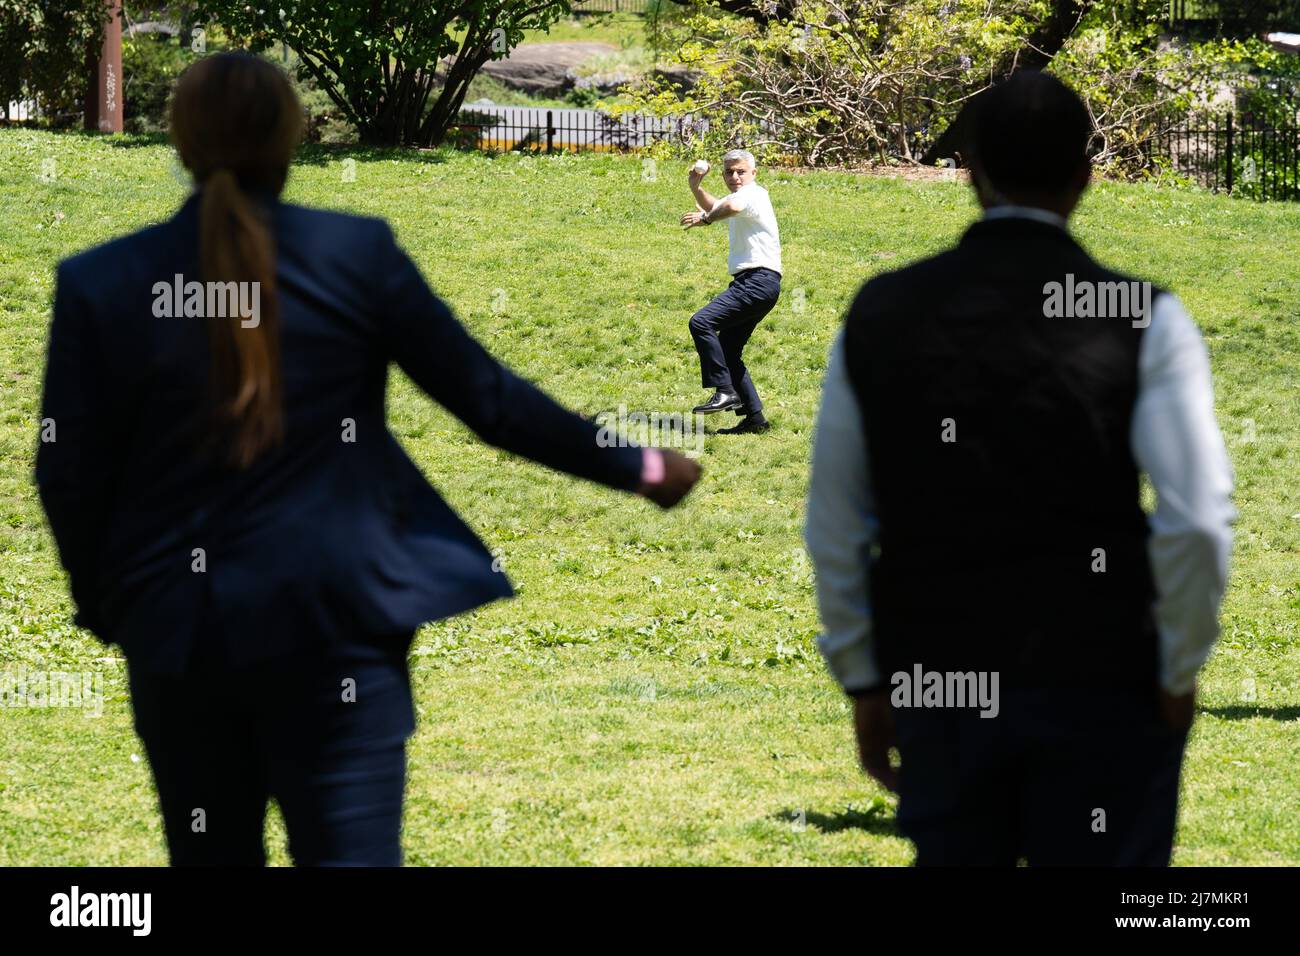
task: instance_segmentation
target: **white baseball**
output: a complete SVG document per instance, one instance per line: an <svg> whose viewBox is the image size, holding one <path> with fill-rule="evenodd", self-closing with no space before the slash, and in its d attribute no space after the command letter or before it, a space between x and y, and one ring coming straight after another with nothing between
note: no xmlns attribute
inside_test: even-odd
<svg viewBox="0 0 1300 956"><path fill-rule="evenodd" d="M694 171L700 174L707 174L710 168L710 164L706 161L702 159L698 159L693 166L693 171Z"/></svg>

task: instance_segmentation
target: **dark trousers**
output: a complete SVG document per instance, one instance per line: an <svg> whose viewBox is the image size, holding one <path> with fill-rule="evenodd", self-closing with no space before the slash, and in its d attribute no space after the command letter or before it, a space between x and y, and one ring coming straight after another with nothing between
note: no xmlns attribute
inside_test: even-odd
<svg viewBox="0 0 1300 956"><path fill-rule="evenodd" d="M251 666L231 667L211 642L200 646L187 672L179 676L144 673L127 663L137 733L144 744L155 778L172 865L264 865L263 823L269 797L276 798L287 826L290 853L296 865L401 865L400 832L405 781L405 741L415 728L405 645L399 642L389 650L354 656L279 659Z"/></svg>
<svg viewBox="0 0 1300 956"><path fill-rule="evenodd" d="M753 268L737 273L728 287L692 316L689 325L700 360L703 387L733 391L740 396L745 414L754 414L762 410L762 403L742 357L743 350L755 327L774 307L780 295L781 273L765 268Z"/></svg>
<svg viewBox="0 0 1300 956"><path fill-rule="evenodd" d="M901 769L898 824L916 846L916 865L1014 865L1022 856L1031 865L1166 866L1169 862L1174 838L1180 769L1187 734L1168 729L1158 717L1155 690L1003 689L999 716L981 719L976 710L893 708Z"/></svg>

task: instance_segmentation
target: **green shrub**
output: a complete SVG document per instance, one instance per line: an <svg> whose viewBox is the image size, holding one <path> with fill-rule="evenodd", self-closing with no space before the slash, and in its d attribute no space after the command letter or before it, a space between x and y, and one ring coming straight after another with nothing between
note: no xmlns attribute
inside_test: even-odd
<svg viewBox="0 0 1300 956"><path fill-rule="evenodd" d="M167 108L173 86L177 78L198 55L180 42L180 38L162 33L142 33L123 37L122 54L124 127L128 132L155 133L165 131L167 123Z"/></svg>

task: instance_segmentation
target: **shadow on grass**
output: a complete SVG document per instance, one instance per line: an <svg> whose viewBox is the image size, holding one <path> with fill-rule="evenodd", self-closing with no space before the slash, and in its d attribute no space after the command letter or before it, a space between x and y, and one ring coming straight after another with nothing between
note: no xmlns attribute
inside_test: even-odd
<svg viewBox="0 0 1300 956"><path fill-rule="evenodd" d="M126 132L118 134L106 134L95 131L77 130L68 132L64 135L74 135L89 139L97 139L112 148L127 149L170 145L170 141L166 133L159 132L149 133L134 133Z"/></svg>
<svg viewBox="0 0 1300 956"><path fill-rule="evenodd" d="M352 143L303 143L295 153L294 164L323 167L350 158L361 162L390 160L394 159L425 164L445 164L452 154L460 152L478 153L490 157L501 154L502 150L480 149L476 142L477 134L469 141L462 141L453 128L443 145L429 148L404 146L376 146ZM14 123L0 123L0 129L37 129L63 136L96 141L118 150L172 145L168 135L162 132L108 134L80 129L37 127ZM536 142L522 142L514 147L517 152L544 152L544 145ZM500 125L499 119L494 121L483 126Z"/></svg>
<svg viewBox="0 0 1300 956"><path fill-rule="evenodd" d="M454 148L450 144L428 149L412 147L372 146L356 144L336 144L304 143L296 151L294 163L299 164L324 166L345 158L352 158L358 161L375 161L394 159L433 164L445 164ZM78 129L53 129L48 131L62 136L101 142L110 148L129 149L171 145L168 135L162 132L109 134Z"/></svg>
<svg viewBox="0 0 1300 956"><path fill-rule="evenodd" d="M442 164L448 161L451 147L445 146L428 149L408 147L371 146L355 144L332 144L311 143L300 146L294 160L296 165L326 166L350 157L358 162L379 161L393 159L429 164Z"/></svg>
<svg viewBox="0 0 1300 956"><path fill-rule="evenodd" d="M851 805L836 813L822 813L815 811L802 811L798 809L786 809L773 814L772 818L787 824L798 820L802 812L805 825L825 835L855 829L877 835L902 837L889 803L881 799L877 799L864 809Z"/></svg>
<svg viewBox="0 0 1300 956"><path fill-rule="evenodd" d="M1300 719L1300 706L1266 707L1247 705L1232 705L1234 706L1201 708L1199 713L1228 720L1239 720L1261 718L1283 721L1291 721Z"/></svg>

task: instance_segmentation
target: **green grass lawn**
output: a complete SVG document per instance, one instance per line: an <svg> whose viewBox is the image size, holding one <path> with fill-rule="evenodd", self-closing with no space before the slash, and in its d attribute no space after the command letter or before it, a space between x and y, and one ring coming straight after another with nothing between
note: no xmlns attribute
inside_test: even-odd
<svg viewBox="0 0 1300 956"><path fill-rule="evenodd" d="M555 22L546 30L526 30L522 42L603 42L623 48L645 43L649 16L640 14L621 12L565 17Z"/></svg>
<svg viewBox="0 0 1300 956"><path fill-rule="evenodd" d="M678 512L556 475L488 448L395 372L389 424L427 476L505 562L519 597L421 630L411 656L420 724L410 746L404 848L410 864L907 864L912 851L893 826L894 800L856 770L846 702L825 673L813 642L819 624L801 534L811 432L827 350L848 301L866 277L945 247L976 214L963 185L760 169L780 217L786 272L782 302L757 330L746 356L776 428L766 436L707 436L702 483ZM1084 200L1076 232L1099 259L1177 290L1204 331L1214 357L1218 410L1237 472L1240 517L1221 643L1202 677L1201 711L1187 752L1177 864L1300 863L1300 705L1297 621L1300 616L1300 209L1148 187L1101 184ZM680 230L676 221L691 205L682 164L661 163L652 179L636 157L311 151L293 168L289 200L387 217L435 288L494 353L575 409L687 410L704 395L686 321L725 281L725 229ZM147 141L11 130L0 133L0 667L103 672L108 696L100 719L69 709L0 711L0 864L164 864L166 856L148 768L132 728L121 660L71 624L66 585L30 478L54 264L61 257L170 215L183 196L168 147ZM274 861L286 862L282 827L274 817L268 838ZM342 159L356 158L356 182L343 182ZM56 177L39 179L49 159Z"/></svg>

